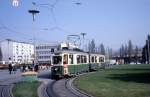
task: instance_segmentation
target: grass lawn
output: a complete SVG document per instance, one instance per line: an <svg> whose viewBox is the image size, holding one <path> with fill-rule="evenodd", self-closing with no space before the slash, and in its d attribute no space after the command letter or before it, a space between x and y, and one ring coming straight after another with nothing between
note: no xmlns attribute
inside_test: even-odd
<svg viewBox="0 0 150 97"><path fill-rule="evenodd" d="M128 65L116 66L110 69L108 69L100 71L93 73L88 74L80 77L76 79L74 83L76 87L96 97L150 97L150 65L146 65L140 64L142 65Z"/></svg>
<svg viewBox="0 0 150 97"><path fill-rule="evenodd" d="M37 89L40 84L39 82L35 81L31 82L21 82L16 84L13 89L13 93L14 97L38 97L37 93Z"/></svg>

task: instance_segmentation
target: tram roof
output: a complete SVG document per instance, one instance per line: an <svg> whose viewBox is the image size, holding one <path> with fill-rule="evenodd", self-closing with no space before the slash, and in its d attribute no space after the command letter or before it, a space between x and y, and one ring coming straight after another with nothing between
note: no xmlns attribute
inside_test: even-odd
<svg viewBox="0 0 150 97"><path fill-rule="evenodd" d="M104 56L104 55L96 53L90 53L82 51L70 50L58 50L60 51L56 51L55 54L61 54L59 53L63 54L61 53L67 53L80 54L84 54L97 55Z"/></svg>
<svg viewBox="0 0 150 97"><path fill-rule="evenodd" d="M56 53L73 53L76 54L74 53L80 54L78 53L82 54L80 53L85 54L89 54L86 52L82 51L70 50L60 50L55 52Z"/></svg>

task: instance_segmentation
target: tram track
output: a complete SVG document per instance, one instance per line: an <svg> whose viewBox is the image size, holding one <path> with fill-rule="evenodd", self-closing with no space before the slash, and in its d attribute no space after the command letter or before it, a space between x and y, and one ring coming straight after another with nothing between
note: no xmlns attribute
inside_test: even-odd
<svg viewBox="0 0 150 97"><path fill-rule="evenodd" d="M56 94L55 90L54 92L54 87L57 82L58 81L54 81L50 83L49 82L46 88L46 90L48 97L59 97L58 94Z"/></svg>
<svg viewBox="0 0 150 97"><path fill-rule="evenodd" d="M16 77L12 77L14 78L9 78L0 80L0 97L14 97L12 93L12 89L14 84L20 80L22 78Z"/></svg>
<svg viewBox="0 0 150 97"><path fill-rule="evenodd" d="M1 96L0 97L13 97L12 93L11 92L11 87L13 86L7 85L1 85L0 88L1 93L0 94Z"/></svg>
<svg viewBox="0 0 150 97"><path fill-rule="evenodd" d="M62 80L54 81L54 80L49 82L45 87L45 90L43 92L43 96L41 97L93 97L85 94L85 93L77 91L73 86L72 84L73 80L71 79L60 79ZM44 94L45 93L47 94ZM45 95L47 96L44 96Z"/></svg>

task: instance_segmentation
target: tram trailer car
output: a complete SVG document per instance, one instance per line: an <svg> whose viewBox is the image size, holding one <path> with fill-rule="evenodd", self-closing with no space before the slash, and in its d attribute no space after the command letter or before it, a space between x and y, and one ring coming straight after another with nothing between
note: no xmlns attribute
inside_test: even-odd
<svg viewBox="0 0 150 97"><path fill-rule="evenodd" d="M67 77L71 76L84 72L94 71L99 69L100 65L105 62L105 56L103 55L97 54L93 54L79 51L67 50L61 50L63 51L59 51L55 52L55 53L52 57L52 64L51 71L51 75L53 79L62 78L67 76Z"/></svg>

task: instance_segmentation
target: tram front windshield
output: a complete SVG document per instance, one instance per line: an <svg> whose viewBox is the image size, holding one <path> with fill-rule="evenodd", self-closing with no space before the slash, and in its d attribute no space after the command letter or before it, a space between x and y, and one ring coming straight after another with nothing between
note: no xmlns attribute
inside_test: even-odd
<svg viewBox="0 0 150 97"><path fill-rule="evenodd" d="M62 56L53 56L53 64L61 64L62 62Z"/></svg>

